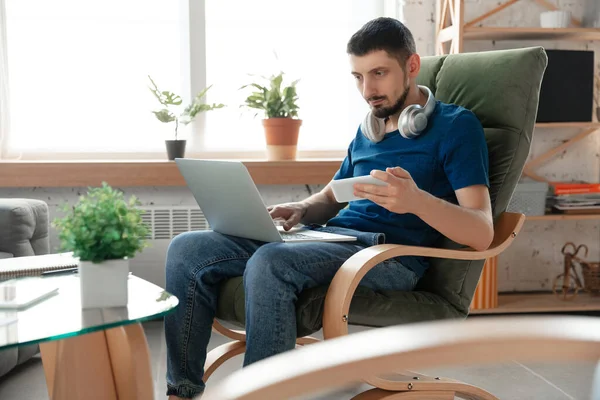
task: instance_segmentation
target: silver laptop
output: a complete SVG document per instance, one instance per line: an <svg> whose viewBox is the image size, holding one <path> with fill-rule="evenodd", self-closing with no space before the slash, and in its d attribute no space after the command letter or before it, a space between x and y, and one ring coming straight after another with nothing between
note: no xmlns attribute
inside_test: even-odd
<svg viewBox="0 0 600 400"><path fill-rule="evenodd" d="M224 161L177 158L175 160L181 173L213 231L225 234L267 242L331 241L355 241L357 237L302 229L285 232L281 227L276 226L275 222L270 215L248 171L243 163L235 161Z"/></svg>

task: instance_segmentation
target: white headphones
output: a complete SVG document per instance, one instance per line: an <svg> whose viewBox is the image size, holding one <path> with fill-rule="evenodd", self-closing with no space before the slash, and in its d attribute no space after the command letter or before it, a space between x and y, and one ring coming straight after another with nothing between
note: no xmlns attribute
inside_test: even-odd
<svg viewBox="0 0 600 400"><path fill-rule="evenodd" d="M424 107L422 107L418 104L413 104L408 106L403 110L398 119L398 128L401 135L407 139L413 139L420 135L426 128L428 123L428 119L435 109L435 99L431 91L428 87L419 85L418 87L423 93L427 95L428 99ZM374 142L378 142L382 140L385 135L385 119L375 117L370 110L361 125L361 131L368 139Z"/></svg>

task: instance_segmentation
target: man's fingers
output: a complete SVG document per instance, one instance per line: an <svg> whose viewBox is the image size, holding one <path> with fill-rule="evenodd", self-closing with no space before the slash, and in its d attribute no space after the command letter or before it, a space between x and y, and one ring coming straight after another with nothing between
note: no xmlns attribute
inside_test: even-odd
<svg viewBox="0 0 600 400"><path fill-rule="evenodd" d="M354 186L355 192L365 193L378 195L385 196L389 194L389 186L387 185L385 186L369 184L355 184Z"/></svg>
<svg viewBox="0 0 600 400"><path fill-rule="evenodd" d="M397 177L404 178L410 178L410 174L404 169L400 167L394 167L392 168L387 168L386 171Z"/></svg>
<svg viewBox="0 0 600 400"><path fill-rule="evenodd" d="M372 176L377 179L387 182L389 181L391 177L390 176L387 172L387 171L376 170L372 170L370 174Z"/></svg>
<svg viewBox="0 0 600 400"><path fill-rule="evenodd" d="M370 200L375 203L381 206L385 207L389 198L386 196L377 195L364 192L360 192L356 194L354 194L362 198Z"/></svg>
<svg viewBox="0 0 600 400"><path fill-rule="evenodd" d="M284 210L283 210L280 208L275 207L271 207L271 210L268 211L273 219L278 218L284 218Z"/></svg>
<svg viewBox="0 0 600 400"><path fill-rule="evenodd" d="M300 213L296 212L294 212L286 221L283 225L284 229L286 231L292 228L300 222L301 217Z"/></svg>

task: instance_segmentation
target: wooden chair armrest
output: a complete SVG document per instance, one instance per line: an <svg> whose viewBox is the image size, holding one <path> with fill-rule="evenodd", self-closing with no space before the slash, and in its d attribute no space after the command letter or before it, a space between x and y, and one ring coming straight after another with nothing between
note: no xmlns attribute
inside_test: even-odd
<svg viewBox="0 0 600 400"><path fill-rule="evenodd" d="M345 262L335 275L329 287L325 300L323 320L324 339L345 335L348 331L348 312L353 295L360 282L367 272L380 263L388 259L400 256L419 256L465 260L482 260L498 255L510 245L522 227L525 219L524 214L504 212L497 220L494 227L494 240L488 249L484 251L476 251L470 248L459 250L389 244L372 246L356 253Z"/></svg>
<svg viewBox="0 0 600 400"><path fill-rule="evenodd" d="M517 360L527 362L581 360L597 361L600 357L600 319L589 317L561 316L527 317L495 317L462 321L450 320L411 324L371 330L318 343L271 357L239 370L205 391L202 400L252 400L293 398L363 380L370 377L405 369L421 369L444 366L492 364Z"/></svg>

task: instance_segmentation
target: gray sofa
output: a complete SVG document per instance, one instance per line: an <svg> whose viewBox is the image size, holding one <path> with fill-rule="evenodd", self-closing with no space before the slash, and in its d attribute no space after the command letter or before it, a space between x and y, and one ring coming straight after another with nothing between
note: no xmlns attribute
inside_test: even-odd
<svg viewBox="0 0 600 400"><path fill-rule="evenodd" d="M0 258L20 257L45 254L49 254L49 215L47 203L39 200L25 199L0 199ZM38 352L38 345L32 345L0 351L0 378L18 365L29 359Z"/></svg>

